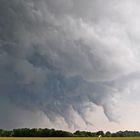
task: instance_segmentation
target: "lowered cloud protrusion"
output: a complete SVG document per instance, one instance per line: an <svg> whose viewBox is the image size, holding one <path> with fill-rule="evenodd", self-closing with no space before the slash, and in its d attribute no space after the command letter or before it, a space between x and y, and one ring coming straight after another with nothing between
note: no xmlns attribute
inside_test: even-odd
<svg viewBox="0 0 140 140"><path fill-rule="evenodd" d="M139 45L138 37L139 33L136 29L137 27L133 21L140 16L140 11L136 4L140 4L138 1L109 1L105 4L103 0L93 0L84 1L79 0L75 1L69 0L58 0L57 2L54 0L13 0L9 2L8 0L1 0L0 3L0 94L22 109L33 111L39 111L44 113L51 122L59 118L69 125L69 127L74 126L75 128L79 127L78 120L85 125L89 125L93 123L86 118L86 110L91 109L91 113L95 114L94 109L95 105L102 107L107 118L111 121L118 121L119 117L115 110L118 97L124 95L125 91L131 91L131 85L135 85L135 82L140 80ZM130 12L126 12L128 8L132 10ZM135 10L139 10L136 14ZM136 23L140 23L138 19Z"/></svg>

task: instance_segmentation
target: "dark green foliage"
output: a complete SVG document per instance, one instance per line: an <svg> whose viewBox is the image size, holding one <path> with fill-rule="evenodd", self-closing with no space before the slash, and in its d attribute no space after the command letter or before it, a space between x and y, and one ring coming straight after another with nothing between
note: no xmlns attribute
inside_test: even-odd
<svg viewBox="0 0 140 140"><path fill-rule="evenodd" d="M96 136L100 136L101 134L102 138L104 136L104 132L102 131L98 131L97 133L96 131Z"/></svg>
<svg viewBox="0 0 140 140"><path fill-rule="evenodd" d="M13 131L11 131L0 129L0 136L3 137L8 137L12 136Z"/></svg>
<svg viewBox="0 0 140 140"><path fill-rule="evenodd" d="M81 137L95 137L96 135L97 134L93 132L81 131L77 130L79 131L77 131L74 133L73 134L74 136Z"/></svg>
<svg viewBox="0 0 140 140"><path fill-rule="evenodd" d="M65 131L52 129L44 128L46 129L36 128L31 128L33 129L26 128L22 128L20 129L14 129L10 131L6 130L0 129L0 137L97 137L101 135L103 137L140 137L140 132L136 131L119 131L115 133L112 133L108 131L105 133L102 131L95 132L79 131L79 130L73 133L72 133Z"/></svg>
<svg viewBox="0 0 140 140"><path fill-rule="evenodd" d="M111 137L111 132L107 131L105 134L105 137Z"/></svg>
<svg viewBox="0 0 140 140"><path fill-rule="evenodd" d="M21 129L14 129L13 131L13 135L11 136L16 137L70 137L74 135L72 133L60 130L50 129L44 128L46 129L37 128L39 129L35 128L31 129L23 128Z"/></svg>
<svg viewBox="0 0 140 140"><path fill-rule="evenodd" d="M111 136L113 137L140 137L140 132L136 131L119 131L115 133L112 133Z"/></svg>

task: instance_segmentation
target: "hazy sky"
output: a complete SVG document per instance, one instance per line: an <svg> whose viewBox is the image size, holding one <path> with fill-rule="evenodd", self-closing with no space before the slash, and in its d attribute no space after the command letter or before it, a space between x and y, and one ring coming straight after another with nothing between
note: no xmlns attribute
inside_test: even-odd
<svg viewBox="0 0 140 140"><path fill-rule="evenodd" d="M119 130L140 130L139 120L140 114L140 40L140 0L0 0L0 113L0 128L9 129L23 127L44 127L68 130L73 131L78 129L91 131L102 130L118 131Z"/></svg>

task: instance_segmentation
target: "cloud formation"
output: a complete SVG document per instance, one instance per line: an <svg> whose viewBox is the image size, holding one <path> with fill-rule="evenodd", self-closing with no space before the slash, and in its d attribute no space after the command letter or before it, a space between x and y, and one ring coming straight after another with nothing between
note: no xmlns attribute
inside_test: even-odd
<svg viewBox="0 0 140 140"><path fill-rule="evenodd" d="M140 12L138 6L140 3L137 1L115 1L110 0L106 3L102 0L87 0L89 1L79 0L75 1L71 0L20 0L13 0L9 2L8 0L1 0L0 3L0 83L0 94L22 109L33 111L39 111L44 113L51 122L60 118L70 127L72 126L76 128L79 126L79 120L84 125L89 125L93 122L88 121L85 113L87 109L91 109L94 115L94 106L101 106L107 118L111 121L118 121L118 115L115 111L116 102L118 97L123 95L125 91L131 90L131 85L135 85L135 82L140 80L139 47L139 33L138 29Z"/></svg>

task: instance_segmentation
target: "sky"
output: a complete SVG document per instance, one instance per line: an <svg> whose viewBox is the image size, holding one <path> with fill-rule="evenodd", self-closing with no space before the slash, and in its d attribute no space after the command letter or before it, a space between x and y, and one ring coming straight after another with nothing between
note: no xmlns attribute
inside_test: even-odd
<svg viewBox="0 0 140 140"><path fill-rule="evenodd" d="M138 0L58 0L0 0L0 128L6 129L21 128L26 127L31 128L35 127L60 129L70 131L80 130L93 131L102 130L106 131L133 130L140 130L139 120L140 116L140 64L140 1Z"/></svg>

